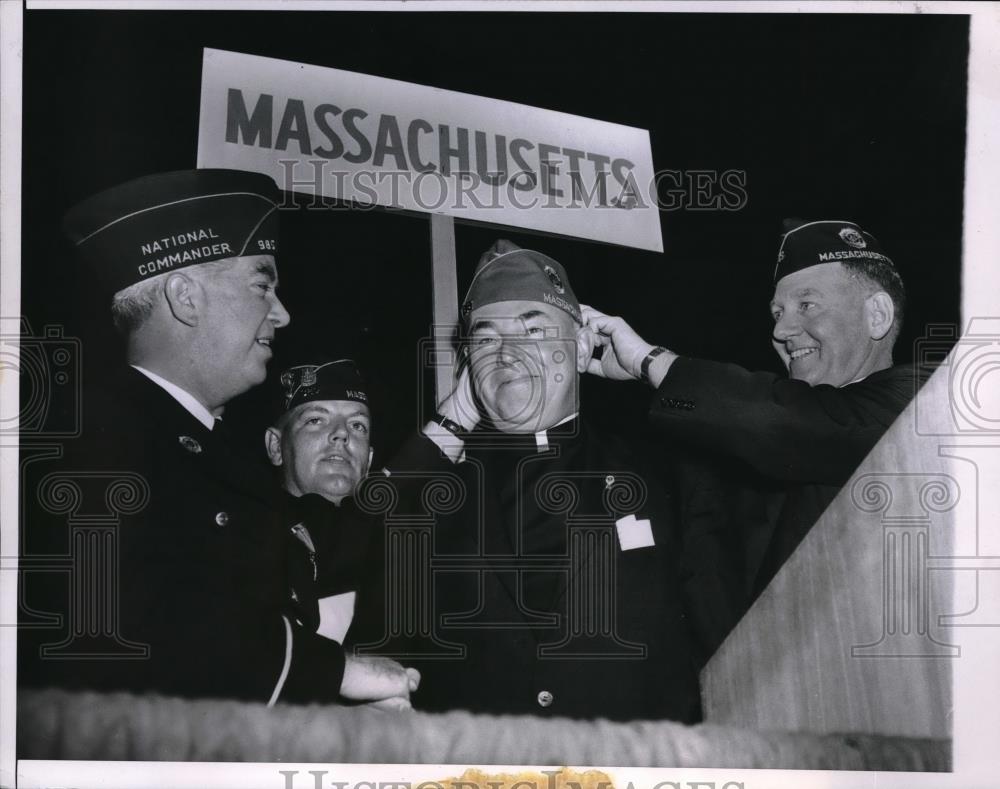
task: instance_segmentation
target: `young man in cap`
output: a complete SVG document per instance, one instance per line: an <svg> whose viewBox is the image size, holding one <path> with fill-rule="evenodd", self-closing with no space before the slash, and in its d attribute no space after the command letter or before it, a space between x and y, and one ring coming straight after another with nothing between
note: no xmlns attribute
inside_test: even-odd
<svg viewBox="0 0 1000 789"><path fill-rule="evenodd" d="M95 553L74 553L75 566L53 610L68 621L70 635L62 644L44 631L23 671L28 682L197 696L217 696L269 702L337 699L342 692L351 698L377 699L409 693L405 672L347 666L339 646L297 625L286 614L285 537L276 506L277 490L265 465L234 449L218 420L227 402L264 380L275 333L290 319L276 293L277 189L268 176L229 170L189 170L146 176L103 192L74 207L65 218L65 230L110 297L113 321L125 337L128 367L102 391L86 393L83 435L60 465L64 488L77 490L73 506L83 514L111 509L114 524ZM62 518L53 527L66 529L65 500L43 485L38 492L43 507Z"/></svg>
<svg viewBox="0 0 1000 789"><path fill-rule="evenodd" d="M438 414L388 468L390 482L411 469L433 470L443 480L462 482L454 497L417 496L420 512L437 502L432 563L440 563L426 592L437 637L462 653L462 658L421 662L422 690L415 702L420 708L583 718L697 720L700 716L697 680L677 583L675 539L671 506L658 481L639 471L631 454L609 437L596 434L578 414L578 381L593 348L592 334L582 326L579 306L562 265L547 256L501 240L481 258L462 308L465 332L456 390L440 405Z"/></svg>
<svg viewBox="0 0 1000 789"><path fill-rule="evenodd" d="M705 447L749 464L758 474L781 483L776 518L756 574L755 591L761 592L871 449L904 408L931 371L915 365L893 365L893 346L900 331L906 295L900 273L875 238L850 221L799 222L791 219L779 248L774 276L772 344L788 370L787 379L767 372L750 372L735 365L683 357L645 342L621 319L584 306L585 321L613 352L589 363L589 372L607 378L646 380L656 391L651 410L652 424L670 438Z"/></svg>
<svg viewBox="0 0 1000 789"><path fill-rule="evenodd" d="M329 639L345 646L364 641L382 621L382 557L381 524L354 505L355 490L368 473L373 453L367 387L352 359L291 366L280 374L281 404L275 423L265 431L268 459L281 470L285 518L293 538L290 554L291 597L300 623ZM407 668L411 692L417 689L420 673ZM408 707L410 702L397 696L381 706ZM364 658L373 664L390 663L387 658Z"/></svg>

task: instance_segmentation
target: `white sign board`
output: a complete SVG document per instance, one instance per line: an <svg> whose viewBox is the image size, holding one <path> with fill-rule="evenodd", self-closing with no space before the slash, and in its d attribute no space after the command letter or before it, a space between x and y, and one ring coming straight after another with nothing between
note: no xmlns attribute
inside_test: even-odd
<svg viewBox="0 0 1000 789"><path fill-rule="evenodd" d="M365 206L379 205L535 230L660 252L662 244L648 131L524 105L340 70L214 49L204 49L197 166L241 169L269 174L284 190L323 195Z"/></svg>

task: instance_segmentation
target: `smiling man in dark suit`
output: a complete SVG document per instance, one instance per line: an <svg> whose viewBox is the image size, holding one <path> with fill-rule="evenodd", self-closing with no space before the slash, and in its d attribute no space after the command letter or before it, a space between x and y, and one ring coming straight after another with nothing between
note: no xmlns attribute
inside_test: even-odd
<svg viewBox="0 0 1000 789"><path fill-rule="evenodd" d="M753 472L778 485L771 494L763 558L750 557L757 568L753 585L757 594L767 585L864 458L928 378L930 370L920 365L893 365L893 350L903 320L905 293L902 276L876 239L852 222L833 220L809 222L789 220L778 251L770 309L774 322L771 343L787 369L787 377L765 372L750 372L736 365L685 357L645 341L623 320L584 306L585 320L611 352L590 364L590 372L607 378L646 380L655 390L650 421L664 436L749 465Z"/></svg>
<svg viewBox="0 0 1000 789"><path fill-rule="evenodd" d="M579 413L578 384L593 347L593 335L582 326L579 305L562 264L543 254L500 240L481 257L462 309L465 329L455 391L440 404L438 413L388 467L388 482L399 480L400 500L418 508L440 504L433 530L433 589L426 590L437 635L463 652L452 659L417 661L424 679L413 705L423 709L584 718L697 720L700 716L697 676L679 588L674 508L661 480L645 473L627 447L590 427ZM447 502L439 493L407 496L407 473L438 475L439 481L460 486ZM393 511L398 518L407 515L403 503Z"/></svg>
<svg viewBox="0 0 1000 789"><path fill-rule="evenodd" d="M275 506L278 491L263 462L233 448L219 419L228 401L264 381L274 335L290 318L277 295L278 191L270 177L232 170L188 170L142 177L91 197L68 212L64 225L82 260L110 297L113 322L125 337L128 368L98 391L86 392L84 433L59 466L81 491L96 474L121 475L128 490L112 498L121 514L106 553L81 560L71 576L76 594L95 578L106 597L73 597L70 590L36 589L26 578L26 596L49 593L48 608L70 619L71 642L91 644L72 650L26 641L22 676L27 683L276 701L373 700L409 694L403 668L389 661L346 661L341 646L297 625L287 613L286 533ZM81 619L101 619L100 632L79 633ZM52 527L51 521L37 520L32 528Z"/></svg>

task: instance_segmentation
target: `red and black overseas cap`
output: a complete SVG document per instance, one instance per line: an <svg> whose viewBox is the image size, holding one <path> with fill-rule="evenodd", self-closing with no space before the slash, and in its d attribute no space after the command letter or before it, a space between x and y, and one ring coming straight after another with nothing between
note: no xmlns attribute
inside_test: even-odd
<svg viewBox="0 0 1000 789"><path fill-rule="evenodd" d="M819 264L853 260L865 260L895 268L891 259L886 255L876 238L851 221L829 220L806 222L795 219L786 219L784 224L787 231L783 237L779 248L773 280L775 285L784 277L797 271Z"/></svg>
<svg viewBox="0 0 1000 789"><path fill-rule="evenodd" d="M127 182L92 196L72 208L63 219L63 229L97 277L113 293L141 281L179 268L233 257L265 254L276 255L278 239L277 208L280 194L273 180L265 175L238 170L198 169L154 174Z"/></svg>
<svg viewBox="0 0 1000 789"><path fill-rule="evenodd" d="M279 377L281 392L281 411L287 412L306 402L332 400L348 400L368 404L367 388L355 362L349 358L330 361L320 361L310 364L301 364L286 368Z"/></svg>
<svg viewBox="0 0 1000 789"><path fill-rule="evenodd" d="M524 249L505 239L500 239L486 252L481 256L462 306L462 317L467 319L473 310L489 304L508 301L534 301L552 305L572 316L577 323L582 323L579 303L571 288L564 267L553 259L537 251Z"/></svg>

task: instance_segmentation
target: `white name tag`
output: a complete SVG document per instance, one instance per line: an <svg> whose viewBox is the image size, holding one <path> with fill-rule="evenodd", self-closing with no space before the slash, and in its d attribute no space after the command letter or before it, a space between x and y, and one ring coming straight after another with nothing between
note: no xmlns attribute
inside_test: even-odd
<svg viewBox="0 0 1000 789"><path fill-rule="evenodd" d="M616 525L620 546L623 551L646 547L653 547L655 543L651 527L651 522L647 519L637 520L633 513L616 521Z"/></svg>
<svg viewBox="0 0 1000 789"><path fill-rule="evenodd" d="M318 603L320 616L320 622L317 632L327 638L342 644L353 618L356 594L352 591L320 599Z"/></svg>

